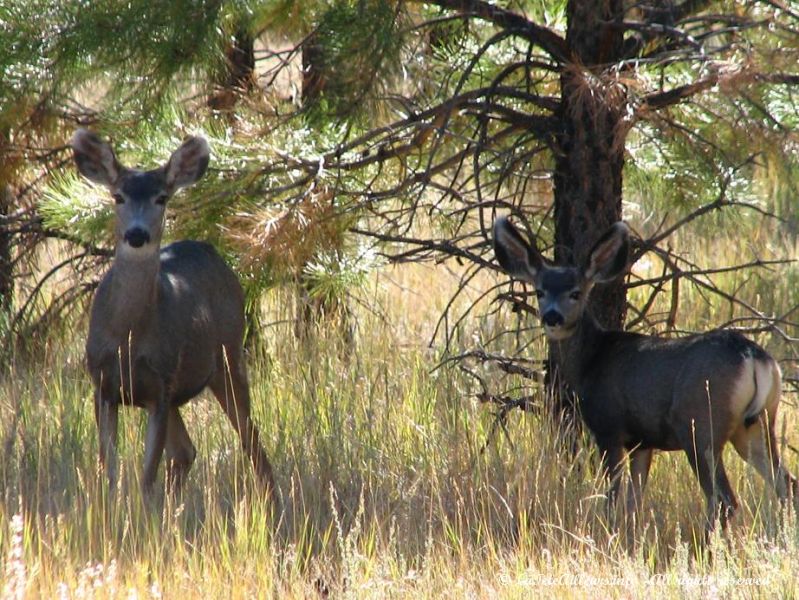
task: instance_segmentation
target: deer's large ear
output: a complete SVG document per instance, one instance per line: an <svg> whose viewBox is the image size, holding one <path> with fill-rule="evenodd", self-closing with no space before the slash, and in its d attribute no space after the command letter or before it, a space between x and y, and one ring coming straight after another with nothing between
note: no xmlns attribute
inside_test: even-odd
<svg viewBox="0 0 799 600"><path fill-rule="evenodd" d="M593 247L584 270L585 278L597 282L605 282L613 280L626 271L629 253L629 242L630 232L628 226L620 221L611 226Z"/></svg>
<svg viewBox="0 0 799 600"><path fill-rule="evenodd" d="M84 129L77 129L73 135L70 144L73 149L74 159L79 172L92 182L110 187L114 186L118 180L121 173L124 169L118 162L111 146L94 133Z"/></svg>
<svg viewBox="0 0 799 600"><path fill-rule="evenodd" d="M514 277L528 281L532 281L536 274L544 265L544 260L534 245L528 244L522 236L506 217L500 217L495 220L493 228L493 244L496 257L499 263L507 273Z"/></svg>
<svg viewBox="0 0 799 600"><path fill-rule="evenodd" d="M209 162L209 147L205 139L201 137L190 137L172 154L165 168L167 187L173 190L193 184L202 177L206 170Z"/></svg>

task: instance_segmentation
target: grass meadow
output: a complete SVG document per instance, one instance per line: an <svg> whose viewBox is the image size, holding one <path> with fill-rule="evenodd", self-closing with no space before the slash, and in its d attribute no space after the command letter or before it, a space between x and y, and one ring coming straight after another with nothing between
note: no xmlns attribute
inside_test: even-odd
<svg viewBox="0 0 799 600"><path fill-rule="evenodd" d="M2 598L526 598L530 597L667 598L789 598L799 596L799 527L794 513L782 511L771 490L729 450L725 458L741 507L727 534L711 540L712 557L696 549L703 532L704 498L683 454L657 454L645 499L645 515L633 542L608 520L594 447L585 436L575 457L564 451L548 418L518 410L509 415L506 433L491 434L495 417L475 399L476 379L454 367L439 367L441 347L429 344L436 323L457 284L457 274L444 265L383 266L357 294L362 301L354 304L355 351L343 344L336 327L323 324L309 342L293 336L289 295L276 290L264 301L265 334L248 356L255 419L276 470L284 514L271 515L230 426L209 392L182 410L199 455L180 497L158 493L151 506L144 506L136 481L143 450L144 411L121 410L119 488L110 492L98 467L90 382L82 363L86 320L78 319L67 334L53 337L36 360L16 359L0 380L0 549ZM510 353L523 343L531 356L544 357L544 343L533 321L480 309L459 326L454 349L476 347L502 329L524 328L519 335L505 335L492 348ZM760 276L726 274L715 281L769 313L791 306L796 267L789 265ZM734 316L734 309L687 287L680 294L679 327L704 329ZM799 473L796 396L788 384L778 428L788 466ZM495 393L544 395L534 383L475 365ZM746 255L745 245L716 240L713 253L696 239L688 250L715 266ZM757 337L780 359L793 358L791 346L770 333ZM460 303L471 302L498 280L487 273L473 281ZM785 377L794 377L794 362L784 362ZM771 248L777 254L794 256L792 248Z"/></svg>

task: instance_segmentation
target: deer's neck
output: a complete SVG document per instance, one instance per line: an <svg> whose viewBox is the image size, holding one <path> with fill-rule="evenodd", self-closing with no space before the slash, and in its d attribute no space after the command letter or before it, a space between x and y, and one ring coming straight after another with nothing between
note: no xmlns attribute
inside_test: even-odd
<svg viewBox="0 0 799 600"><path fill-rule="evenodd" d="M127 333L135 329L152 314L157 301L158 279L160 264L159 250L144 255L118 245L113 266L113 274L111 282L111 291L112 319L116 330L122 333Z"/></svg>
<svg viewBox="0 0 799 600"><path fill-rule="evenodd" d="M590 368L600 350L602 339L606 332L591 314L586 311L579 322L573 335L566 339L552 343L552 353L559 375L572 390L577 391L581 390L584 376Z"/></svg>

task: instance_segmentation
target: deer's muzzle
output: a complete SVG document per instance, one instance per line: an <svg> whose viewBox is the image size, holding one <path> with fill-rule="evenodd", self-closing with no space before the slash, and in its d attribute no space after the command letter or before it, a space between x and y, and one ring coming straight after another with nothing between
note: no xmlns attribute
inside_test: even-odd
<svg viewBox="0 0 799 600"><path fill-rule="evenodd" d="M124 235L124 241L134 248L139 248L150 241L150 233L139 227L135 227L126 231Z"/></svg>
<svg viewBox="0 0 799 600"><path fill-rule="evenodd" d="M564 325L564 316L555 310L549 310L543 314L541 319L544 325L552 327L556 327Z"/></svg>

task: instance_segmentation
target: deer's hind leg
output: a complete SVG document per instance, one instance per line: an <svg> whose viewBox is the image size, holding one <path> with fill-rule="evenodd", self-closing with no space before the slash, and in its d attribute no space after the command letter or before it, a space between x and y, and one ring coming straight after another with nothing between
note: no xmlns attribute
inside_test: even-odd
<svg viewBox="0 0 799 600"><path fill-rule="evenodd" d="M621 480L624 457L624 447L614 439L602 438L596 435L596 440L602 459L602 463L603 475L608 486L606 508L606 513L609 523L615 523L617 501L621 484Z"/></svg>
<svg viewBox="0 0 799 600"><path fill-rule="evenodd" d="M795 504L798 500L799 482L783 465L777 445L777 441L774 429L775 423L775 415L770 415L765 412L755 421L748 426L743 423L733 434L731 440L738 454L757 471L768 484L773 486L780 500L785 503L791 496Z"/></svg>
<svg viewBox="0 0 799 600"><path fill-rule="evenodd" d="M726 473L721 454L724 444L714 446L707 443L702 443L705 437L699 433L692 435L687 432L683 432L679 439L694 472L698 478L707 502L707 532L710 533L715 527L716 520L720 523L722 530L726 529L728 523L738 509L738 503Z"/></svg>
<svg viewBox="0 0 799 600"><path fill-rule="evenodd" d="M196 450L190 438L178 408L174 406L169 409L167 421L167 428L165 449L166 453L167 481L168 488L173 491L179 490L182 486L196 456Z"/></svg>
<svg viewBox="0 0 799 600"><path fill-rule="evenodd" d="M723 531L738 508L738 503L726 473L722 457L722 452L733 428L729 407L725 408L735 398L742 398L741 382L737 380L725 381L718 377L708 378L706 367L699 363L691 363L680 373L681 383L676 386L674 403L671 409L671 424L679 446L684 451L699 482L707 502L706 533L712 532L718 521Z"/></svg>
<svg viewBox="0 0 799 600"><path fill-rule="evenodd" d="M250 397L245 366L242 361L240 351L233 351L226 347L226 352L217 371L210 381L209 386L222 407L239 436L244 451L252 463L257 478L273 501L275 508L278 508L277 490L271 464L261 444L259 432L251 417L250 406Z"/></svg>

